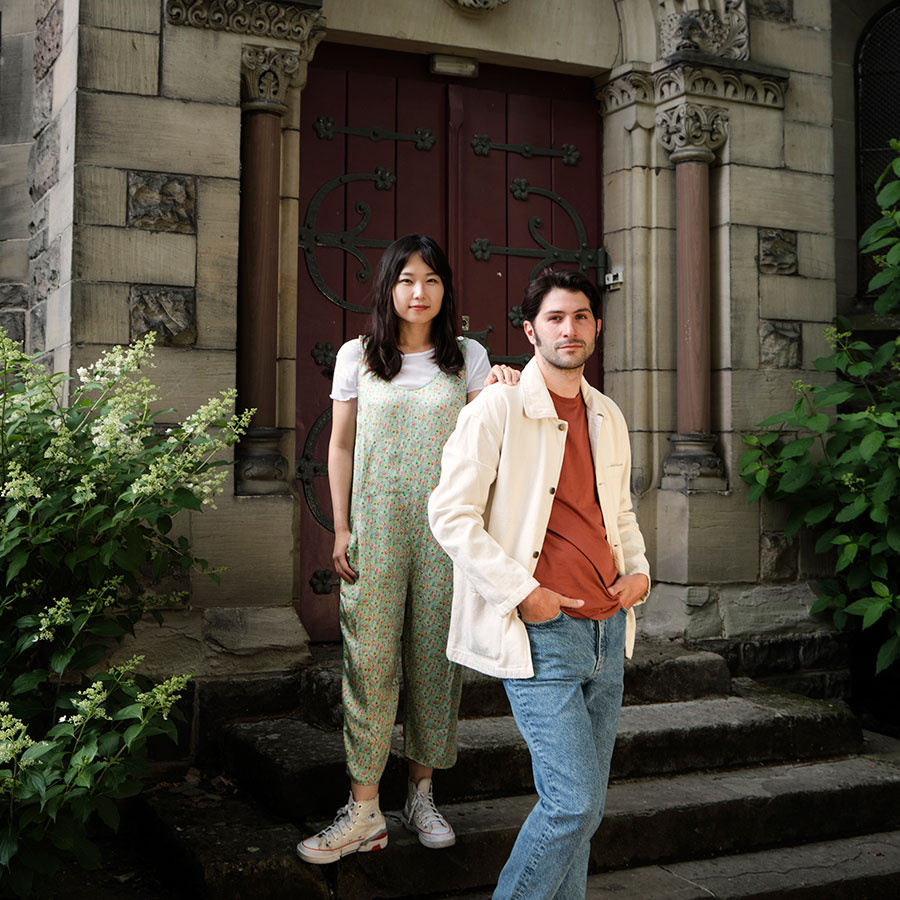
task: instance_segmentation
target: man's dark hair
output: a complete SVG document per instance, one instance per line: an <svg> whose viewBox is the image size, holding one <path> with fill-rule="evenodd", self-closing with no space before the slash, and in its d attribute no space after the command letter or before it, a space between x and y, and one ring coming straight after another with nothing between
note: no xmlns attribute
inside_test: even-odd
<svg viewBox="0 0 900 900"><path fill-rule="evenodd" d="M552 290L557 288L574 293L582 292L587 298L595 320L600 318L602 300L597 286L582 273L558 269L544 269L526 288L522 305L522 311L525 320L533 323L539 312L545 296Z"/></svg>

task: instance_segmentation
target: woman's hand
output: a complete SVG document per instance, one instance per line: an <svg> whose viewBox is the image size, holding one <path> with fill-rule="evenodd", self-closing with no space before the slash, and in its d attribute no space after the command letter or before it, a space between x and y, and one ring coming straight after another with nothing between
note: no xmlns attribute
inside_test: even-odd
<svg viewBox="0 0 900 900"><path fill-rule="evenodd" d="M333 564L339 576L344 580L350 584L354 584L357 578L357 574L351 567L347 558L347 551L352 533L348 530L336 530L333 552Z"/></svg>
<svg viewBox="0 0 900 900"><path fill-rule="evenodd" d="M516 385L520 378L520 371L511 367L506 365L496 364L491 369L484 381L484 386L494 383L500 383L508 385Z"/></svg>

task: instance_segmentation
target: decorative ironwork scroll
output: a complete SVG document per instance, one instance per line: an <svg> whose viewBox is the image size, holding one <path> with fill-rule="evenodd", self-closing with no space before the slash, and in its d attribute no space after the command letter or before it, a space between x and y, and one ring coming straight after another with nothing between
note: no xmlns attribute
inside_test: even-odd
<svg viewBox="0 0 900 900"><path fill-rule="evenodd" d="M329 407L318 416L310 428L305 441L302 456L296 460L295 478L302 484L303 492L308 508L318 523L327 530L333 532L334 528L333 523L322 508L315 493L314 482L316 478L327 477L328 473L327 462L318 461L314 459L315 448L324 430L330 422L332 417L332 409Z"/></svg>
<svg viewBox="0 0 900 900"><path fill-rule="evenodd" d="M326 116L319 116L312 125L319 139L332 141L336 133L367 137L374 142L386 140L413 142L418 151L430 151L436 142L436 138L431 129L422 127L416 128L413 134L389 131L378 127L360 128L354 128L347 126L335 125L333 118Z"/></svg>
<svg viewBox="0 0 900 900"><path fill-rule="evenodd" d="M310 276L316 286L327 299L342 308L354 312L371 313L370 307L350 303L333 291L326 282L318 265L315 252L317 247L329 247L341 249L355 257L361 265L355 276L359 282L367 282L371 275L371 264L360 248L387 248L392 240L361 237L371 218L371 206L363 201L356 202L355 209L361 219L355 227L338 232L319 232L315 227L319 212L328 194L334 190L352 182L373 181L377 190L391 190L397 179L389 169L379 167L372 173L348 173L325 183L312 198L306 211L303 224L299 230L299 247L303 250Z"/></svg>
<svg viewBox="0 0 900 900"><path fill-rule="evenodd" d="M520 144L509 144L493 142L488 134L476 134L471 143L475 155L486 157L490 155L491 150L500 150L510 153L516 153L526 158L530 158L540 156L561 158L564 165L569 166L576 166L582 155L575 145L566 143L559 149L536 147L528 142Z"/></svg>
<svg viewBox="0 0 900 900"><path fill-rule="evenodd" d="M534 278L542 268L560 262L577 262L580 273L592 268L598 269L598 277L602 278L606 271L607 257L604 248L590 248L586 227L572 205L561 196L547 189L531 186L525 178L513 179L509 189L515 199L525 202L529 195L542 196L559 205L568 216L575 228L579 249L567 249L554 246L539 233L545 221L539 216L530 217L528 229L538 248L516 248L493 245L489 238L476 238L469 247L477 261L487 261L494 255L533 258L538 259L528 278Z"/></svg>
<svg viewBox="0 0 900 900"><path fill-rule="evenodd" d="M315 595L325 595L332 594L333 588L340 585L340 579L331 569L321 569L314 571L308 582Z"/></svg>
<svg viewBox="0 0 900 900"><path fill-rule="evenodd" d="M493 354L487 342L487 337L489 333L493 331L493 326L488 324L487 328L481 331L471 331L464 328L462 332L463 336L477 341L484 347L488 354L491 364L503 364L524 365L532 358L531 354L526 354L510 356L501 356Z"/></svg>

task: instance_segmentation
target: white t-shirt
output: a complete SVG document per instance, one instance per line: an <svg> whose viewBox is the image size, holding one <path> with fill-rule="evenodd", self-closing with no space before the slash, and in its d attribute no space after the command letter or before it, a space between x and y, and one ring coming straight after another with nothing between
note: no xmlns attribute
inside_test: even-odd
<svg viewBox="0 0 900 900"><path fill-rule="evenodd" d="M358 395L358 371L361 348L359 338L344 343L336 355L332 392L330 396L334 400L345 401L355 399ZM434 349L421 352L403 354L401 368L391 381L398 386L412 389L419 388L431 381L440 370L434 357ZM466 394L482 389L490 368L490 363L485 349L479 342L466 338Z"/></svg>

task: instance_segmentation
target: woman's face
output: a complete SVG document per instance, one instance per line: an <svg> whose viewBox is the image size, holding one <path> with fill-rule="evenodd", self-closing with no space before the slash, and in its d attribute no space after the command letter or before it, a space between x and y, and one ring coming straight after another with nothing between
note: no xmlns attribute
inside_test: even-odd
<svg viewBox="0 0 900 900"><path fill-rule="evenodd" d="M423 259L419 253L415 251L408 259L402 269L392 289L394 309L399 319L410 324L429 324L438 314L441 308L444 292L444 286L441 278Z"/></svg>

